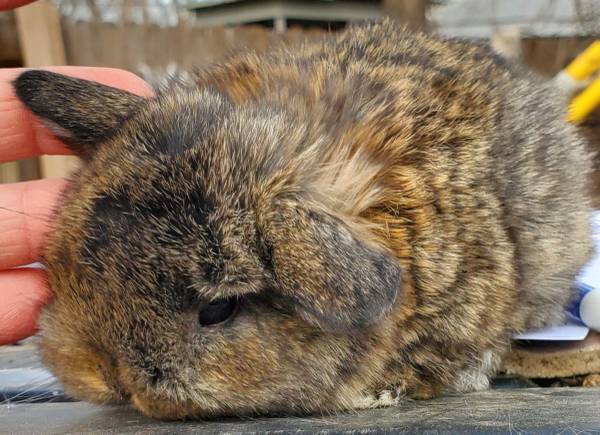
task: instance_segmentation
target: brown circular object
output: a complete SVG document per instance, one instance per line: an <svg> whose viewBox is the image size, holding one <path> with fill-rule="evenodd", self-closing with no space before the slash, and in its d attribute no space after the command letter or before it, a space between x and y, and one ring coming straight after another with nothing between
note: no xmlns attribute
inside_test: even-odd
<svg viewBox="0 0 600 435"><path fill-rule="evenodd" d="M596 374L591 374L587 376L586 377L583 381L582 385L585 387L596 387L600 386L600 373L594 373Z"/></svg>
<svg viewBox="0 0 600 435"><path fill-rule="evenodd" d="M533 342L527 345L515 345L505 359L503 365L503 370L506 374L522 376L532 378L553 378L600 373L600 333L591 330L585 340L573 342Z"/></svg>

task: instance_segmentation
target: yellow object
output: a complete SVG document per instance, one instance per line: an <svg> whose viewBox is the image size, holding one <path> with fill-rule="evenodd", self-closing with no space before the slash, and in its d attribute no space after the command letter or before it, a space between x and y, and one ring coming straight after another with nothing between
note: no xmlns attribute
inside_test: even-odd
<svg viewBox="0 0 600 435"><path fill-rule="evenodd" d="M572 78L577 81L584 80L600 68L600 40L593 43L574 60L565 68L565 72Z"/></svg>
<svg viewBox="0 0 600 435"><path fill-rule="evenodd" d="M584 90L572 99L569 107L568 120L576 123L580 122L596 108L600 103L600 77L599 77L594 81Z"/></svg>

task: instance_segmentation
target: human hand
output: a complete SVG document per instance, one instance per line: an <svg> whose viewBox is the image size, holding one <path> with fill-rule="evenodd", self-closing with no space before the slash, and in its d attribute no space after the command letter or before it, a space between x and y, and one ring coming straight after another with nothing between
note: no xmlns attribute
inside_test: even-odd
<svg viewBox="0 0 600 435"><path fill-rule="evenodd" d="M51 298L44 269L14 268L38 261L44 242L44 236L51 228L52 211L60 194L67 181L63 179L46 179L34 181L0 185L0 345L15 342L34 333L36 329L36 321L41 309ZM0 69L0 163L46 154L70 154L69 150L50 133L17 99L10 84L24 69ZM103 84L120 88L145 96L152 95L151 87L140 78L126 71L104 68L62 67L47 68L56 72L99 82ZM7 3L0 0L0 10Z"/></svg>
<svg viewBox="0 0 600 435"><path fill-rule="evenodd" d="M0 11L7 10L8 10L22 6L27 5L25 4L31 3L36 0L0 0Z"/></svg>

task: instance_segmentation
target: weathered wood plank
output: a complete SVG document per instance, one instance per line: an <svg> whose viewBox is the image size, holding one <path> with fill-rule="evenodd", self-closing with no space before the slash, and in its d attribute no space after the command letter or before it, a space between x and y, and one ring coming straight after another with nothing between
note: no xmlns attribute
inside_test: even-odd
<svg viewBox="0 0 600 435"><path fill-rule="evenodd" d="M20 47L17 35L15 18L13 11L8 11L4 12L0 12L0 63L7 62L18 62L21 57Z"/></svg>
<svg viewBox="0 0 600 435"><path fill-rule="evenodd" d="M60 18L56 5L50 0L42 0L17 9L15 13L17 26L24 64L28 67L40 67L54 65L63 65L67 64L63 39L61 31ZM72 173L79 163L77 158L69 156L40 156L40 168L43 177L63 177Z"/></svg>
<svg viewBox="0 0 600 435"><path fill-rule="evenodd" d="M488 433L567 433L585 431L596 431L600 429L600 389L567 388L547 389L494 390L419 402L409 400L397 407L349 413L328 417L233 419L217 421L175 422L157 422L144 417L130 409L118 408L104 408L82 403L61 403L6 405L0 407L0 433L79 433L90 432L127 433L142 432L146 434L207 432L212 433L389 433L411 433L427 431L434 433L463 433L467 432Z"/></svg>
<svg viewBox="0 0 600 435"><path fill-rule="evenodd" d="M0 183L11 183L19 181L19 169L18 162L9 162L5 163L0 163Z"/></svg>
<svg viewBox="0 0 600 435"><path fill-rule="evenodd" d="M570 342L537 342L515 343L503 364L503 370L506 374L534 378L553 378L600 373L600 332L590 331L585 340Z"/></svg>

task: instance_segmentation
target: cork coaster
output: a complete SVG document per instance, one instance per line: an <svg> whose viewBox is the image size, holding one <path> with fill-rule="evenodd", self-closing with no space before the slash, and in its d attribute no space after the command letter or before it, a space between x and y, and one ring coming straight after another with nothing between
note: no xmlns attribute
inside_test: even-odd
<svg viewBox="0 0 600 435"><path fill-rule="evenodd" d="M600 333L591 330L585 340L570 342L515 342L512 349L503 362L503 372L508 375L521 376L529 378L557 378L600 373ZM590 381L591 386L595 383Z"/></svg>

